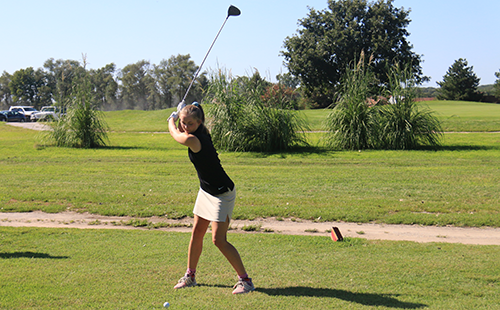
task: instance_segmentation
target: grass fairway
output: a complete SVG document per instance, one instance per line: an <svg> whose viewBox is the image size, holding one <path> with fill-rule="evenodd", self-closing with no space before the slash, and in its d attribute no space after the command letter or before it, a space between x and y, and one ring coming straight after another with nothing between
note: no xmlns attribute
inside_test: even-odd
<svg viewBox="0 0 500 310"><path fill-rule="evenodd" d="M234 218L249 219L260 217L291 217L332 221L398 223L410 224L472 226L500 226L499 206L500 202L500 133L446 133L442 150L341 152L328 151L318 146L299 152L273 154L251 153L221 153L221 161L238 186L238 199ZM0 161L3 181L0 185L0 211L31 211L60 212L65 210L84 211L106 215L154 216L159 215L175 218L190 216L198 185L196 174L187 157L187 150L176 143L166 133L110 132L110 147L90 150L47 147L37 146L39 133L0 124ZM320 141L322 133L310 133L310 139Z"/></svg>
<svg viewBox="0 0 500 310"><path fill-rule="evenodd" d="M160 309L167 300L175 309L499 309L500 247L436 243L422 244L409 242L370 241L354 238L336 244L326 237L287 236L276 234L230 234L229 239L240 251L246 265L257 286L257 292L243 296L231 296L236 278L230 266L207 237L205 249L198 270L200 287L178 291L171 289L184 271L189 234L149 230L92 230L0 227L0 309ZM500 133L474 132L480 130L498 132L499 106L476 104L448 106L448 102L433 102L429 104L443 120L450 119L444 137L443 146L440 150L341 152L326 151L321 144L322 133L309 133L312 147L295 152L275 154L249 153L221 153L221 161L239 188L235 218L277 217L368 222L469 226L500 226ZM109 147L91 150L47 147L42 145L39 133L0 123L0 211L33 211L60 212L65 210L86 211L105 215L164 216L175 218L191 215L198 181L185 149L177 144L165 133L167 112L120 111L106 113L111 130ZM313 130L321 130L321 121L328 111L300 111L308 116Z"/></svg>
<svg viewBox="0 0 500 310"><path fill-rule="evenodd" d="M454 131L458 132L462 131L483 132L500 131L500 104L454 101L433 101L425 103L421 103L422 106L428 105L430 109L436 111L436 116L440 119L444 131Z"/></svg>
<svg viewBox="0 0 500 310"><path fill-rule="evenodd" d="M185 269L186 247L189 241L189 234L136 230L130 231L24 228L0 227L2 246L0 253L0 309L161 309L163 302L169 301L172 309L438 309L498 309L500 298L498 291L500 246L472 246L453 244L366 241L361 239L350 239L336 244L326 237L313 237L258 234L229 234L230 241L238 248L257 286L256 292L243 296L231 296L232 286L236 281L234 273L227 262L211 243L208 235L198 270L199 287L177 291L171 289Z"/></svg>
<svg viewBox="0 0 500 310"><path fill-rule="evenodd" d="M480 132L500 131L500 104L496 104L475 102L451 101L430 101L428 102L420 102L419 105L422 108L428 108L434 111L436 116L441 121L444 132L461 132L465 131ZM305 117L310 125L312 131L326 130L323 124L330 110L326 109L321 109L317 110L306 110L298 112Z"/></svg>
<svg viewBox="0 0 500 310"><path fill-rule="evenodd" d="M434 111L436 116L441 121L444 132L483 132L500 131L500 104L496 104L475 102L453 101L430 101L418 103L421 108L429 108ZM105 113L107 122L113 131L124 132L158 132L167 131L166 119L174 109L154 111L117 111ZM331 109L317 109L315 110L303 110L296 112L306 119L311 131L325 131L324 122Z"/></svg>

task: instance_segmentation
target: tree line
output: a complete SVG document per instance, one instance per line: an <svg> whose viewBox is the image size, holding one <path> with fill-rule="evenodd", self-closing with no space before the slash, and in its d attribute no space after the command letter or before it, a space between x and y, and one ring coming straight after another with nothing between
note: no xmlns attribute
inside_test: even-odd
<svg viewBox="0 0 500 310"><path fill-rule="evenodd" d="M273 100L291 108L316 108L333 107L338 103L346 74L361 58L374 75L367 95L376 98L386 91L389 85L391 68L398 64L410 70L411 77L419 86L430 78L423 75L421 64L422 56L413 52L413 45L406 39L409 35L407 28L411 20L409 16L411 11L395 7L392 0L380 0L372 2L365 0L328 0L326 10L311 9L306 17L299 20L297 33L284 39L282 54L288 73L277 75L277 83L273 84L262 79L256 70L251 77L238 77L235 83L242 83L249 87L259 86L260 95L269 99L265 104L270 104ZM75 82L84 75L89 77L92 88L93 99L102 110L123 109L138 109L149 110L169 108L176 105L183 95L198 67L190 58L189 54L173 56L157 65L144 60L119 69L112 63L98 69L87 70L84 62L48 59L40 69L26 68L10 74L4 71L0 78L0 101L5 106L22 103L38 107L55 103L62 105L70 98ZM438 89L423 88L420 93L424 96L433 90L438 99L480 101L485 98L479 89L479 80L465 59L461 58L455 61L443 77ZM200 101L206 96L209 82L205 71L198 78L189 95L188 101ZM495 73L497 80L493 86L493 94L500 97L500 71Z"/></svg>
<svg viewBox="0 0 500 310"><path fill-rule="evenodd" d="M163 60L158 65L142 60L119 69L112 62L99 69L87 69L85 55L83 61L67 60L50 58L44 62L43 67L36 69L30 67L18 70L11 74L5 71L0 77L0 100L3 106L18 105L29 105L38 108L49 105L66 106L73 96L75 87L82 79L87 78L91 86L92 100L100 108L104 110L127 109L136 109L149 110L169 108L177 104L187 88L198 67L190 58L190 54L173 56ZM201 100L202 90L207 84L206 73L201 73L194 84L187 99L192 101Z"/></svg>
<svg viewBox="0 0 500 310"><path fill-rule="evenodd" d="M444 76L442 81L438 82L439 87L422 87L418 88L418 97L423 98L436 98L439 100L476 101L500 103L500 70L494 74L497 78L494 84L484 85L479 85L480 80L474 72L473 70L473 66L469 66L466 59L460 58L453 63L449 68Z"/></svg>
<svg viewBox="0 0 500 310"><path fill-rule="evenodd" d="M183 97L198 67L190 58L190 54L173 56L162 61L157 65L144 60L126 66L122 69L117 69L115 64L111 63L99 69L86 69L86 60L84 56L82 62L74 60L55 60L51 58L45 61L42 68L35 69L31 67L18 70L11 74L4 71L0 78L0 107L7 108L11 105L29 105L39 109L43 106L52 105L68 107L76 95L78 86L83 81L91 86L90 97L94 107L103 110L119 110L128 109L151 110L165 109L176 106ZM297 79L287 74L277 75L278 83L271 83L260 76L256 69L251 76L241 76L236 78L236 82L246 89L252 88L262 96L267 105L276 105L290 109L300 109L301 105ZM207 95L208 83L207 72L201 72L194 83L186 99L187 102L202 101Z"/></svg>

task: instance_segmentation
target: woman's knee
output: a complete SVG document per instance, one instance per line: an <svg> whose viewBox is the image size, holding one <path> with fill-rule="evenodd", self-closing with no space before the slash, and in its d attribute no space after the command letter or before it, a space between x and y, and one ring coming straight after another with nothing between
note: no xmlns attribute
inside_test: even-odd
<svg viewBox="0 0 500 310"><path fill-rule="evenodd" d="M212 241L215 246L219 248L222 247L226 246L228 242L227 243L227 238L224 236L219 236L215 235L212 237Z"/></svg>

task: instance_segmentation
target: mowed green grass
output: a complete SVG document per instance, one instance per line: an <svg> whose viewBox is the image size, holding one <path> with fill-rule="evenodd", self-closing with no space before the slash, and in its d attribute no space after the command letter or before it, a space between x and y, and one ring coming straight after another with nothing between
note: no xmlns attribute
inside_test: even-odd
<svg viewBox="0 0 500 310"><path fill-rule="evenodd" d="M281 217L311 219L320 218L325 221L371 222L434 225L476 226L500 226L499 208L500 176L500 133L446 133L441 150L336 152L323 149L321 141L323 132L308 133L312 147L294 152L275 154L249 153L220 153L223 165L237 184L238 198L234 218ZM175 218L190 216L198 185L196 174L187 157L187 150L173 141L166 131L166 124L161 121L167 111L137 112L142 121L131 124L136 128L127 133L118 123L134 119L135 111L120 111L107 114L111 128L109 148L91 150L42 147L40 133L0 124L0 159L3 181L0 186L0 211L33 211L60 212L65 210L84 211L106 215L152 216L159 215ZM156 127L139 128L148 112Z"/></svg>
<svg viewBox="0 0 500 310"><path fill-rule="evenodd" d="M500 104L496 104L475 102L451 101L430 101L417 103L420 108L428 108L435 112L436 117L440 120L444 131L447 132L461 132L465 131L480 132L485 132L500 131ZM155 111L133 111L129 110L123 111L105 112L106 119L112 130L125 132L159 132L167 130L166 123L166 119L174 109ZM326 109L316 109L314 110L304 110L298 111L298 114L306 119L311 131L325 131L324 123L328 114L332 110Z"/></svg>
<svg viewBox="0 0 500 310"><path fill-rule="evenodd" d="M423 244L411 242L374 241L352 238L336 243L323 236L291 236L261 233L242 234L230 233L229 240L239 249L247 268L257 287L256 292L243 296L232 296L231 291L236 278L233 270L207 237L198 270L199 287L178 291L171 289L185 270L189 234L155 230L127 230L23 228L0 227L0 309L160 309L167 300L174 309L499 309L500 247L436 243ZM441 150L342 152L334 152L323 149L320 132L308 134L312 148L281 154L221 153L221 161L238 186L237 219L270 216L350 221L468 226L499 226L500 133L446 133ZM90 150L44 147L37 132L0 124L0 212L42 210L53 213L68 210L87 211L100 214L181 217L190 215L198 186L195 172L187 157L186 149L173 142L166 132L165 122L168 111L122 111L105 113L112 131L109 148ZM314 128L319 129L325 111L301 111L309 115ZM482 116L473 116L478 122L494 124Z"/></svg>
<svg viewBox="0 0 500 310"><path fill-rule="evenodd" d="M428 105L432 110L436 111L436 116L440 119L444 131L452 131L459 132L464 131L471 132L485 132L500 131L500 104L483 103L475 102L449 101L432 101L427 103L420 103L420 105Z"/></svg>
<svg viewBox="0 0 500 310"><path fill-rule="evenodd" d="M434 243L424 244L410 242L368 241L356 238L334 243L327 237L288 236L273 234L229 234L229 239L240 251L247 268L257 287L255 292L242 296L231 296L232 286L236 281L236 275L220 252L211 243L210 236L206 237L204 250L197 272L198 287L176 291L172 288L185 271L186 250L190 234L148 230L94 230L0 227L1 248L0 253L0 309L160 309L167 300L171 305L170 309L498 309L500 298L498 292L500 247Z"/></svg>
<svg viewBox="0 0 500 310"><path fill-rule="evenodd" d="M500 131L500 104L496 104L475 102L451 101L430 101L428 102L422 102L418 103L419 108L423 109L427 108L435 112L435 115L441 122L442 127L444 132L485 132ZM305 117L309 123L312 130L318 131L325 130L324 121L331 110L325 109L320 109L316 110L306 110L298 112Z"/></svg>

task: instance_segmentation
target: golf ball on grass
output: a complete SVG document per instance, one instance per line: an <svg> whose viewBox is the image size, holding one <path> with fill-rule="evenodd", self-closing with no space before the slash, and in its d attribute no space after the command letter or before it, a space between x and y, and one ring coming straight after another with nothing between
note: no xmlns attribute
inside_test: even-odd
<svg viewBox="0 0 500 310"><path fill-rule="evenodd" d="M162 305L166 308L168 308L170 306L169 302L166 302Z"/></svg>

